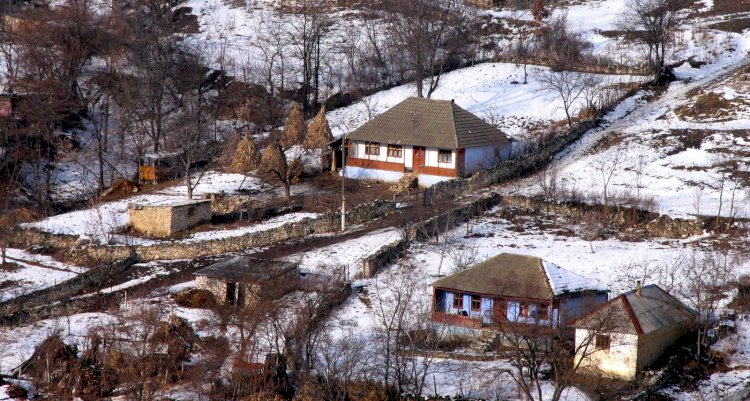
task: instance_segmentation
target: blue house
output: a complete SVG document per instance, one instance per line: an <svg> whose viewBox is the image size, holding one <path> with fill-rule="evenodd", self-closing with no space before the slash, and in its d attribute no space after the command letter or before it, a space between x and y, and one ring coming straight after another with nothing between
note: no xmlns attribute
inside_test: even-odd
<svg viewBox="0 0 750 401"><path fill-rule="evenodd" d="M607 301L608 297L606 288L595 282L537 257L504 253L462 271L436 281L433 285L433 321L446 324L476 329L493 327L506 322L543 325L553 328L563 328L574 320Z"/></svg>

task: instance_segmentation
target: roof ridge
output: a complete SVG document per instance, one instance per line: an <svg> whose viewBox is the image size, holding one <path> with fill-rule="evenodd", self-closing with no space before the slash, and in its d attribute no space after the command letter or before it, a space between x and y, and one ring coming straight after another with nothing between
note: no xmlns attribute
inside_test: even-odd
<svg viewBox="0 0 750 401"><path fill-rule="evenodd" d="M449 105L450 109L450 116L452 124L452 128L453 130L452 135L455 142L454 148L458 148L459 144L458 131L456 123L456 112L455 107L458 107L453 100L451 100Z"/></svg>
<svg viewBox="0 0 750 401"><path fill-rule="evenodd" d="M555 296L555 292L550 278L549 273L546 268L544 263L545 261L540 257L535 257L531 256L536 259L536 261L541 269L543 274L545 278L545 281L547 285L547 289L553 298Z"/></svg>
<svg viewBox="0 0 750 401"><path fill-rule="evenodd" d="M620 298L627 313L636 331L639 335L644 333L642 328L634 312L626 295L622 294L617 297Z"/></svg>

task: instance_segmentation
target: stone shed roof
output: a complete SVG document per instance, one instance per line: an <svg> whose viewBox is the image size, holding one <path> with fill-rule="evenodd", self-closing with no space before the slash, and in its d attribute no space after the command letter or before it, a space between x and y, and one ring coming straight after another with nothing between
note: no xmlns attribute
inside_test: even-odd
<svg viewBox="0 0 750 401"><path fill-rule="evenodd" d="M239 282L256 281L266 281L295 269L299 268L295 263L272 260L264 260L255 258L248 256L234 256L225 258L220 261L194 273L197 276L203 276L216 279Z"/></svg>
<svg viewBox="0 0 750 401"><path fill-rule="evenodd" d="M639 296L635 290L620 295L575 322L572 326L580 328L591 327L592 320L600 317L617 315L626 316L626 323L612 332L624 332L630 334L647 334L665 328L684 323L694 318L696 312L656 285L648 285L641 288Z"/></svg>
<svg viewBox="0 0 750 401"><path fill-rule="evenodd" d="M455 149L508 144L512 140L497 128L487 123L473 114L458 106L451 100L440 100L410 97L356 129L348 135L348 139L400 145L407 145Z"/></svg>
<svg viewBox="0 0 750 401"><path fill-rule="evenodd" d="M588 291L608 291L605 287L594 281L576 274L538 257L504 253L480 263L468 269L436 281L432 286L443 288L496 296L542 299L548 300L564 294Z"/></svg>

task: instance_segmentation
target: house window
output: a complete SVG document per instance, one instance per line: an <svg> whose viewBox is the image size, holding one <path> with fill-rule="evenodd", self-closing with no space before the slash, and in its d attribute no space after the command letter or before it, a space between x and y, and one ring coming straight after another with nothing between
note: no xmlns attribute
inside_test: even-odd
<svg viewBox="0 0 750 401"><path fill-rule="evenodd" d="M455 293L454 295L453 302L453 307L456 309L463 309L463 295L459 293Z"/></svg>
<svg viewBox="0 0 750 401"><path fill-rule="evenodd" d="M480 311L481 309L481 297L478 295L472 295L471 298L471 310L474 311Z"/></svg>
<svg viewBox="0 0 750 401"><path fill-rule="evenodd" d="M610 344L611 340L609 335L596 335L595 340L595 345L596 349L603 350L607 350L610 348Z"/></svg>
<svg viewBox="0 0 750 401"><path fill-rule="evenodd" d="M549 305L541 303L543 304L538 304L536 308L536 319L539 320L549 320L549 315L548 306Z"/></svg>
<svg viewBox="0 0 750 401"><path fill-rule="evenodd" d="M401 158L403 153L403 147L399 145L388 145L387 155L388 157Z"/></svg>
<svg viewBox="0 0 750 401"><path fill-rule="evenodd" d="M371 142L366 142L365 147L365 154L371 156L379 156L380 154L380 145L379 143Z"/></svg>
<svg viewBox="0 0 750 401"><path fill-rule="evenodd" d="M530 318L531 316L531 309L529 304L525 303L520 303L519 317Z"/></svg>
<svg viewBox="0 0 750 401"><path fill-rule="evenodd" d="M450 150L446 150L440 149L438 152L438 162L441 163L451 163L452 161L452 151Z"/></svg>

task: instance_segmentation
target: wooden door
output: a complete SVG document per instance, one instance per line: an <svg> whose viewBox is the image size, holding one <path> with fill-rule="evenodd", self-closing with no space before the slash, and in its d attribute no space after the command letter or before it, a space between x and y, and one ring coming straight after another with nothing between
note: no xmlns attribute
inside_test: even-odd
<svg viewBox="0 0 750 401"><path fill-rule="evenodd" d="M423 147L416 147L416 145L413 149L413 157L412 164L414 172L419 172L425 165L426 149Z"/></svg>

